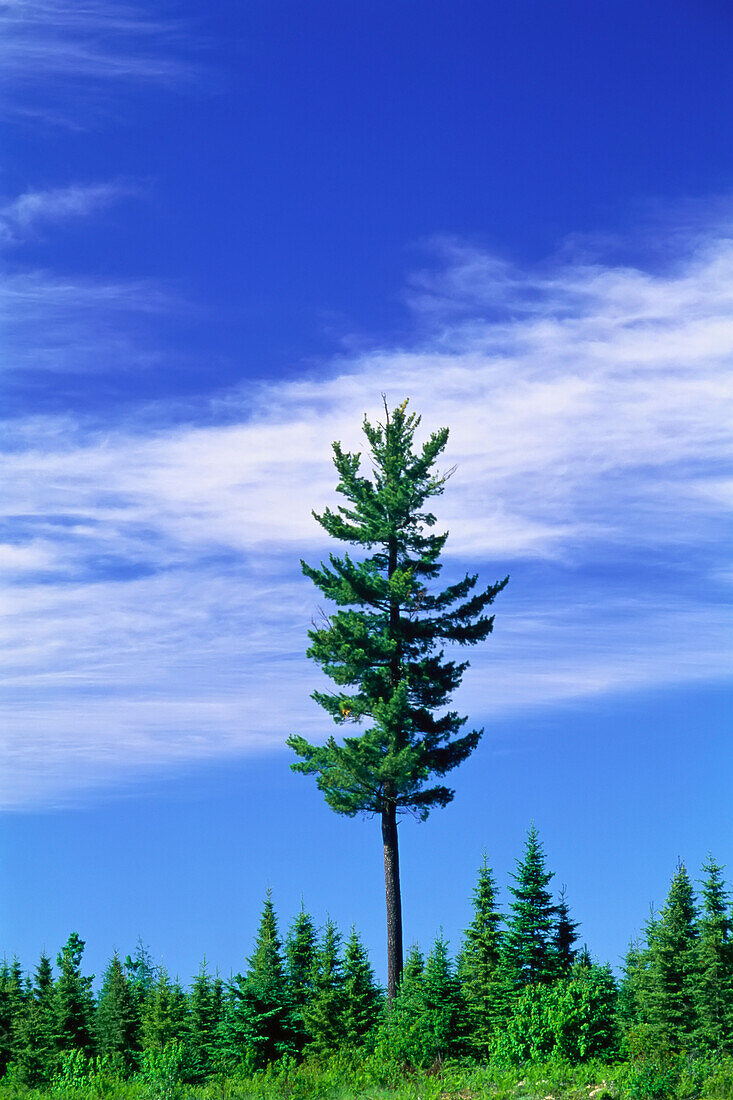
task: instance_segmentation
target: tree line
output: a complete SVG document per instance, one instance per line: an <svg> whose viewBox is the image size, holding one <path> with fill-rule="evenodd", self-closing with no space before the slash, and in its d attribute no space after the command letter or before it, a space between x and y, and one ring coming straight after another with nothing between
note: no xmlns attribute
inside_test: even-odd
<svg viewBox="0 0 733 1100"><path fill-rule="evenodd" d="M133 957L112 956L95 996L92 977L83 973L84 941L74 932L56 957L56 972L44 952L33 974L24 974L17 958L0 968L0 1074L5 1081L44 1087L74 1066L106 1065L121 1077L133 1075L157 1059L168 1059L182 1080L197 1084L217 1075L251 1073L284 1060L325 1059L344 1054L423 1069L453 1058L517 1065L559 1056L577 1064L591 1058L632 1058L638 1050L719 1056L733 1053L733 915L721 868L711 857L702 869L699 898L684 865L676 869L664 907L652 914L641 939L630 946L620 980L581 946L564 888L553 897L543 844L533 826L509 887L511 899L505 914L500 911L496 881L486 861L480 869L472 901L472 918L454 960L442 935L425 954L415 945L408 951L401 981L391 1003L377 981L366 951L355 928L344 938L331 919L319 930L303 908L282 937L273 900L268 891L248 968L225 981L203 965L188 989L157 965L140 941Z"/></svg>

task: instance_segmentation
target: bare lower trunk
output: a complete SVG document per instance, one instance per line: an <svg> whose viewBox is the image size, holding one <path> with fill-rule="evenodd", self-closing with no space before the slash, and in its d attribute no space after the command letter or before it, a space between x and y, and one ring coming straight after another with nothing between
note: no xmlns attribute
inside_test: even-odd
<svg viewBox="0 0 733 1100"><path fill-rule="evenodd" d="M395 996L402 975L403 963L402 922L396 806L390 802L382 811L382 828L384 857L387 920L387 950L388 998L390 1003Z"/></svg>

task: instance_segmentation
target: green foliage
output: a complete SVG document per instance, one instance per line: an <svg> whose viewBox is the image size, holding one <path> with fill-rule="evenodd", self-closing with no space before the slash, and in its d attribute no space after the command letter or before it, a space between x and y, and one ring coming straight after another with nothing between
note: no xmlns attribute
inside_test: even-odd
<svg viewBox="0 0 733 1100"><path fill-rule="evenodd" d="M181 1096L185 1069L185 1056L183 1044L178 1040L170 1040L160 1048L152 1048L145 1051L143 1056L140 1075L145 1087L145 1096L153 1100L177 1100Z"/></svg>
<svg viewBox="0 0 733 1100"><path fill-rule="evenodd" d="M547 887L554 874L546 870L544 849L534 824L528 832L523 859L517 861L517 872L512 876L516 885L509 888L515 899L510 906L505 943L506 957L514 985L518 987L552 980L558 969L554 940L556 909Z"/></svg>
<svg viewBox="0 0 733 1100"><path fill-rule="evenodd" d="M617 1048L615 1011L616 1005L616 985L609 967L576 966L570 976L547 983L540 983L526 986L514 1004L508 1021L497 1034L493 1051L498 1060L514 1066L555 1057L577 1064L598 1056L613 1056Z"/></svg>
<svg viewBox="0 0 733 1100"><path fill-rule="evenodd" d="M348 736L340 746L333 737L324 745L310 745L303 737L293 736L287 741L301 759L291 766L297 771L314 775L331 809L347 815L384 812L387 807L410 809L424 818L433 806L444 806L454 795L444 784L429 785L432 776L441 777L462 762L476 746L482 731L456 736L466 720L453 711L444 711L468 664L443 660L442 641L473 644L489 636L494 619L483 614L507 580L474 593L477 577L469 575L435 595L427 587L442 570L438 560L448 534L434 534L435 516L425 508L429 499L442 494L447 478L432 471L448 440L447 428L434 433L416 450L413 440L421 418L405 413L406 402L376 426L364 421L373 473L371 480L360 474L361 455L344 452L338 442L333 445L334 462L339 478L337 490L348 503L315 517L330 536L374 552L363 561L331 555L329 564L314 568L302 562L303 572L339 610L309 632L311 656L338 687L337 692L315 692L313 697L340 726L370 720L371 726L360 736Z"/></svg>
<svg viewBox="0 0 733 1100"><path fill-rule="evenodd" d="M388 1062L420 1068L441 1064L445 1059L460 1052L463 1038L462 1009L459 984L449 957L446 940L439 938L425 961L417 946L413 947L407 957L402 984L385 1017L376 1042L376 1054Z"/></svg>

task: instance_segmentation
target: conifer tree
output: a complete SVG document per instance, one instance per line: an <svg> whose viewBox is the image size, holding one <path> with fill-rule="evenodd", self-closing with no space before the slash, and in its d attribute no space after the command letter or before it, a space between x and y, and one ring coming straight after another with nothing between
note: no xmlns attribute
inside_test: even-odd
<svg viewBox="0 0 733 1100"><path fill-rule="evenodd" d="M213 1070L216 1062L223 1003L221 981L208 973L205 958L193 983L189 994L185 1046L187 1074L191 1081L202 1082Z"/></svg>
<svg viewBox="0 0 733 1100"><path fill-rule="evenodd" d="M140 1022L135 999L117 954L115 952L106 971L94 1015L94 1030L97 1054L115 1059L129 1071L136 1065L140 1039Z"/></svg>
<svg viewBox="0 0 733 1100"><path fill-rule="evenodd" d="M313 990L313 982L317 956L317 934L311 917L302 906L286 937L285 950L287 965L287 980L292 1004L299 1012L310 998Z"/></svg>
<svg viewBox="0 0 733 1100"><path fill-rule="evenodd" d="M466 930L458 963L458 974L467 1017L470 1044L480 1055L486 1055L498 1020L504 1014L507 991L505 970L502 966L502 938L500 930L501 916L497 907L497 886L485 856L473 895L474 918Z"/></svg>
<svg viewBox="0 0 733 1100"><path fill-rule="evenodd" d="M698 961L698 982L696 994L696 1004L698 1020L698 1038L702 1047L718 1055L733 1048L733 940L728 894L722 876L723 868L710 856L702 869L706 876L702 883L703 908L699 924Z"/></svg>
<svg viewBox="0 0 733 1100"><path fill-rule="evenodd" d="M433 1061L443 1062L449 1055L457 1054L465 1034L463 1003L459 983L449 954L447 942L441 935L435 942L426 960L422 986L422 1028L425 1033L425 1048L432 1053Z"/></svg>
<svg viewBox="0 0 733 1100"><path fill-rule="evenodd" d="M339 478L337 490L348 503L314 516L330 536L372 553L359 562L346 553L315 569L302 561L303 571L338 610L310 631L309 655L337 685L334 692L315 691L313 697L340 726L370 721L362 736L347 736L340 745L333 736L324 745L314 746L298 735L287 741L301 759L291 767L314 776L330 807L341 815L378 815L382 826L387 914L388 995L394 998L402 969L402 929L397 817L408 810L423 820L432 808L445 806L455 793L441 782L433 784L466 759L478 743L482 730L459 734L466 719L446 708L468 665L444 659L442 642L472 645L486 638L493 629L493 617L483 614L509 579L475 592L477 576L472 574L436 593L429 590L442 569L439 559L448 535L432 533L436 518L425 506L443 491L448 476L433 469L448 440L448 428L434 433L416 450L413 441L421 418L405 412L406 401L390 415L385 402L385 424L363 421L374 478L360 474L361 455L345 452L339 443L333 444L334 462Z"/></svg>
<svg viewBox="0 0 733 1100"><path fill-rule="evenodd" d="M18 1032L25 1006L25 994L22 970L17 956L10 965L4 959L0 972L0 1077L4 1074L9 1066L15 1059L18 1049Z"/></svg>
<svg viewBox="0 0 733 1100"><path fill-rule="evenodd" d="M340 948L341 936L334 922L329 918L326 923L314 966L312 995L303 1010L303 1019L308 1037L307 1050L318 1055L325 1055L339 1048L344 1038L344 1024L343 1020L345 1003L343 965Z"/></svg>
<svg viewBox="0 0 733 1100"><path fill-rule="evenodd" d="M17 1045L15 1061L19 1078L23 1083L31 1087L38 1087L48 1083L56 1068L57 1037L52 968L48 955L42 953L35 975L35 979L25 999L25 1004L17 1031Z"/></svg>
<svg viewBox="0 0 733 1100"><path fill-rule="evenodd" d="M511 911L507 923L506 948L507 958L515 986L521 987L528 984L549 981L555 976L557 967L553 934L555 926L556 910L547 887L554 874L546 870L544 848L533 824L528 833L523 860L517 860L517 873L513 875L516 885L509 888L515 899L510 906Z"/></svg>
<svg viewBox="0 0 733 1100"><path fill-rule="evenodd" d="M560 975L569 973L577 957L578 952L575 946L578 940L577 930L580 924L571 920L570 911L566 897L566 886L562 885L556 909L556 922L554 932L554 949Z"/></svg>
<svg viewBox="0 0 733 1100"><path fill-rule="evenodd" d="M238 973L233 979L221 1029L223 1058L231 1066L244 1061L250 1069L258 1069L283 1056L295 1054L302 1044L300 1020L292 1005L285 969L275 910L271 893L268 889L264 905L254 952L249 961L249 967L246 977Z"/></svg>
<svg viewBox="0 0 733 1100"><path fill-rule="evenodd" d="M139 936L134 956L126 955L124 967L130 988L137 1006L138 1012L141 1018L146 999L155 985L156 977L156 968L149 950L145 945Z"/></svg>
<svg viewBox="0 0 733 1100"><path fill-rule="evenodd" d="M92 989L93 977L81 975L81 964L85 943L74 931L57 957L59 973L55 989L55 997L59 1043L61 1051L78 1050L90 1055L93 1051L92 1030L93 1000Z"/></svg>
<svg viewBox="0 0 733 1100"><path fill-rule="evenodd" d="M351 932L345 946L344 961L344 993L343 1032L345 1044L351 1048L358 1048L375 1027L381 1012L383 995L377 984L372 966L356 929L352 927Z"/></svg>
<svg viewBox="0 0 733 1100"><path fill-rule="evenodd" d="M162 1051L167 1044L175 1041L182 1042L187 1032L188 1004L186 994L178 982L171 982L165 968L161 967L144 1003L142 1019L143 1050L158 1053Z"/></svg>
<svg viewBox="0 0 733 1100"><path fill-rule="evenodd" d="M696 901L691 883L684 864L680 864L672 880L668 897L658 919L651 924L648 934L649 956L647 978L642 990L642 1002L646 1019L659 1041L674 1050L690 1049L697 1026L696 999L699 972L697 946L699 933Z"/></svg>

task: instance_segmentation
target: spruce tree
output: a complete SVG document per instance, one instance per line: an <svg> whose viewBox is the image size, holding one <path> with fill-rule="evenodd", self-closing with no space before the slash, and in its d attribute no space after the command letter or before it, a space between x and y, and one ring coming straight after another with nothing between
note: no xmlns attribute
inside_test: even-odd
<svg viewBox="0 0 733 1100"><path fill-rule="evenodd" d="M672 880L667 900L656 921L651 924L648 933L649 957L647 979L643 989L643 1003L646 1020L651 1026L656 1039L673 1050L691 1049L697 1027L696 992L698 987L699 967L697 950L699 933L696 901L691 883L684 864L680 864Z"/></svg>
<svg viewBox="0 0 733 1100"><path fill-rule="evenodd" d="M209 974L204 959L192 985L188 999L189 1009L186 1024L186 1036L184 1044L187 1076L192 1082L203 1082L216 1066L222 1016L223 1001L221 981Z"/></svg>
<svg viewBox="0 0 733 1100"><path fill-rule="evenodd" d="M448 535L432 533L436 520L426 504L443 492L448 476L433 469L448 440L448 428L437 431L417 450L413 442L421 418L405 412L406 401L390 415L385 402L385 423L363 422L373 473L371 480L360 473L361 456L333 444L334 462L339 478L337 490L348 503L314 516L330 536L372 553L359 562L346 553L315 569L302 561L302 570L338 610L309 632L309 654L336 684L336 692L315 691L313 697L340 727L370 721L362 735L346 736L340 745L333 736L323 745L312 745L299 735L287 740L300 759L292 768L314 776L331 809L344 815L378 815L382 828L387 916L388 992L394 998L402 969L402 928L397 817L406 811L424 819L432 808L445 806L455 793L441 782L433 783L464 761L478 744L482 730L459 734L467 719L446 708L469 663L444 660L442 642L472 645L486 638L493 629L493 617L483 614L509 579L475 592L477 576L472 574L436 593L429 588L442 569L439 559Z"/></svg>
<svg viewBox="0 0 733 1100"><path fill-rule="evenodd" d="M156 1053L161 1052L168 1043L176 1041L182 1042L187 1033L188 1001L185 993L178 982L171 982L165 968L161 967L144 1003L142 1019L143 1050Z"/></svg>
<svg viewBox="0 0 733 1100"><path fill-rule="evenodd" d="M716 1054L731 1050L733 1046L733 940L728 894L722 876L723 868L710 856L702 869L707 877L701 882L703 906L699 924L698 959L698 981L696 995L696 1003L698 1022L698 1039L703 1048Z"/></svg>
<svg viewBox="0 0 733 1100"><path fill-rule="evenodd" d="M250 958L247 975L236 974L230 986L230 994L221 1028L223 1057L230 1066L243 1062L251 1069L258 1069L283 1056L295 1054L302 1045L302 1034L299 1015L294 1011L288 986L276 916L271 894L268 889L253 954Z"/></svg>
<svg viewBox="0 0 733 1100"><path fill-rule="evenodd" d="M506 952L515 987L521 987L533 983L550 981L555 975L557 967L553 934L555 926L556 909L547 887L554 874L546 870L544 849L534 824L529 829L523 860L517 860L517 873L512 875L516 885L509 888L515 899L510 906L510 913L507 923Z"/></svg>
<svg viewBox="0 0 733 1100"><path fill-rule="evenodd" d="M137 1006L138 1012L141 1018L146 999L155 985L157 973L150 951L139 936L134 956L126 955L124 966L129 985Z"/></svg>
<svg viewBox="0 0 733 1100"><path fill-rule="evenodd" d="M15 1058L19 1079L25 1084L35 1088L48 1083L57 1068L57 1044L56 1019L51 961L43 952L36 970L34 983L26 999L25 1007L17 1031L17 1048Z"/></svg>
<svg viewBox="0 0 733 1100"><path fill-rule="evenodd" d="M344 959L344 988L343 1035L345 1044L351 1048L359 1048L375 1027L381 1012L383 995L377 984L372 966L356 929L352 927L351 932L345 946Z"/></svg>
<svg viewBox="0 0 733 1100"><path fill-rule="evenodd" d="M501 916L497 907L497 886L485 857L473 895L474 918L465 932L458 963L458 974L466 1010L470 1045L482 1056L486 1056L495 1029L505 1010L506 994L506 977L502 962Z"/></svg>
<svg viewBox="0 0 733 1100"><path fill-rule="evenodd" d="M340 948L341 936L334 922L329 918L326 923L316 957L313 975L313 987L311 996L303 1011L303 1019L308 1037L307 1048L310 1052L323 1056L338 1050L344 1039L344 1011L345 1003L343 962Z"/></svg>
<svg viewBox="0 0 733 1100"><path fill-rule="evenodd" d="M317 957L317 934L311 917L302 906L286 937L285 952L287 963L287 980L291 1001L295 1009L300 1012L312 995L314 974Z"/></svg>
<svg viewBox="0 0 733 1100"><path fill-rule="evenodd" d="M432 1061L443 1062L447 1057L459 1053L465 1035L464 1010L459 982L449 955L447 942L441 935L435 942L426 960L422 986L422 1005L421 1020L425 1047L432 1055Z"/></svg>
<svg viewBox="0 0 733 1100"><path fill-rule="evenodd" d="M93 1003L92 986L93 977L81 975L81 964L85 943L74 931L57 957L59 973L55 989L55 997L59 1043L61 1051L78 1050L88 1055L93 1052L92 1027Z"/></svg>
<svg viewBox="0 0 733 1100"><path fill-rule="evenodd" d="M18 1033L25 1007L26 1000L22 970L17 956L10 965L4 959L0 972L0 1077L4 1074L9 1066L15 1059L18 1049Z"/></svg>
<svg viewBox="0 0 733 1100"><path fill-rule="evenodd" d="M140 1046L140 1021L135 998L116 952L106 971L94 1015L94 1030L97 1054L111 1057L129 1071L135 1067Z"/></svg>
<svg viewBox="0 0 733 1100"><path fill-rule="evenodd" d="M556 909L556 922L554 932L554 947L559 973L564 975L569 973L578 955L575 945L578 940L577 930L580 924L571 920L570 911L566 898L566 886L562 885Z"/></svg>

